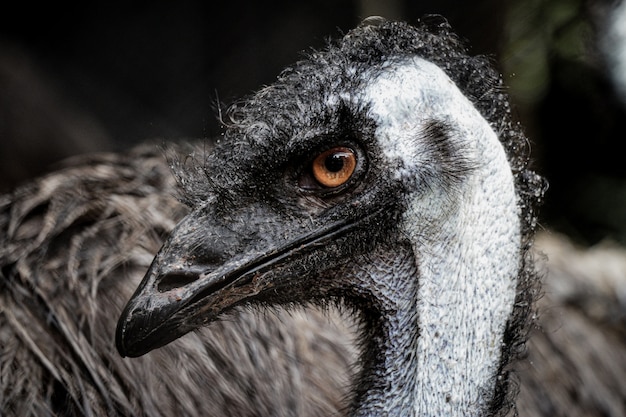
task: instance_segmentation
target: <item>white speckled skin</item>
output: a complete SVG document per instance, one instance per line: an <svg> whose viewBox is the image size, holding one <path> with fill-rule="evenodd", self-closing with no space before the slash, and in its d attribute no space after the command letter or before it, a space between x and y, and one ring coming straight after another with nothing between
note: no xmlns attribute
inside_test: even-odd
<svg viewBox="0 0 626 417"><path fill-rule="evenodd" d="M397 396L394 407L384 410L383 414L409 416L472 416L485 415L500 361L503 335L507 320L512 312L520 263L520 223L513 176L504 151L495 133L487 122L440 68L420 58L412 58L400 64L395 62L377 76L360 99L368 105L378 126L376 134L385 155L400 166L397 176L406 177L437 169L435 161L426 154L423 131L427 121L443 122L451 129L451 140L472 166L460 188L437 182L422 188L417 177L409 208L404 217L404 229L410 240L418 271L415 277L416 290L406 289L407 293L416 293L416 298L405 303L398 312L410 343L403 346L404 352L388 352L389 357L404 355L404 361L412 364L404 369L386 370L389 380L398 379L398 372L408 374L399 379L410 381L414 392L398 387L386 395L386 403L390 405L389 397ZM370 415L375 411L364 404L362 415ZM417 316L417 326L409 324ZM415 178L401 178L408 183ZM371 403L382 403L371 397Z"/></svg>

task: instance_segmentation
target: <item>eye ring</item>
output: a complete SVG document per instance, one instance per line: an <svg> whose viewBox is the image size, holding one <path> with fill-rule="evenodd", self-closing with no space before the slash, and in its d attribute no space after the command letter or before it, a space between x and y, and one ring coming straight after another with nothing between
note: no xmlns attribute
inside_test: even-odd
<svg viewBox="0 0 626 417"><path fill-rule="evenodd" d="M313 161L311 168L314 179L322 186L326 188L336 188L348 182L356 170L357 162L357 155L352 149L342 146L338 146L327 150L318 155Z"/></svg>

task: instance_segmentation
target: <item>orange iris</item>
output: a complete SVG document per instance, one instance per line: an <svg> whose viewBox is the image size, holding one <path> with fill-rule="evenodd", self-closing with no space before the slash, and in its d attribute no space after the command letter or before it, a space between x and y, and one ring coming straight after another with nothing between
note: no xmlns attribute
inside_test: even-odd
<svg viewBox="0 0 626 417"><path fill-rule="evenodd" d="M342 185L348 181L352 175L355 169L357 160L354 151L346 147L335 147L324 152L317 156L313 162L312 169L314 178L322 185L326 187L333 188Z"/></svg>

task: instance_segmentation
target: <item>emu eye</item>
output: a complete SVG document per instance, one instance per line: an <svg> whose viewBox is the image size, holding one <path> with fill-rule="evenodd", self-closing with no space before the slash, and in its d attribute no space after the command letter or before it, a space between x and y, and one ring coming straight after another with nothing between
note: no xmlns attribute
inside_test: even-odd
<svg viewBox="0 0 626 417"><path fill-rule="evenodd" d="M352 149L345 147L334 147L322 153L315 158L312 164L312 174L316 181L324 187L333 188L343 185L350 179L355 170L357 163L357 157L355 153Z"/></svg>

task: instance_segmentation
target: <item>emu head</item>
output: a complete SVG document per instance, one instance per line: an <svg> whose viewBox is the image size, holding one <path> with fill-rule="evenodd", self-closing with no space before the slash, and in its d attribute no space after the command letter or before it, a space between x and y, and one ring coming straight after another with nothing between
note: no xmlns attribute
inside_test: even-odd
<svg viewBox="0 0 626 417"><path fill-rule="evenodd" d="M391 22L361 25L337 43L284 71L275 83L232 108L232 123L200 166L179 175L194 209L170 235L120 318L116 343L122 356L139 356L186 334L241 305L285 305L336 302L354 307L361 317L364 348L361 373L355 384L354 414L425 415L481 415L501 408L506 390L506 366L519 318L528 312L528 286L532 277L526 248L534 220L530 194L540 195L540 179L525 169L526 140L513 122L500 80L484 58L469 57L444 20L435 19L417 27Z"/></svg>

